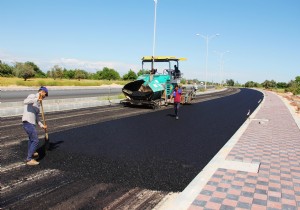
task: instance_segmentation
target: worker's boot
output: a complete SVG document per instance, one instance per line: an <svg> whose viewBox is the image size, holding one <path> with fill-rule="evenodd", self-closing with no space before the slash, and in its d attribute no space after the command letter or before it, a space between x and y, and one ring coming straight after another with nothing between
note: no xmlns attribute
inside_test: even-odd
<svg viewBox="0 0 300 210"><path fill-rule="evenodd" d="M37 160L32 159L31 160L26 162L26 165L32 166L37 165L40 163L36 161Z"/></svg>
<svg viewBox="0 0 300 210"><path fill-rule="evenodd" d="M39 156L38 152L35 152L32 157L32 158L37 159L39 158Z"/></svg>

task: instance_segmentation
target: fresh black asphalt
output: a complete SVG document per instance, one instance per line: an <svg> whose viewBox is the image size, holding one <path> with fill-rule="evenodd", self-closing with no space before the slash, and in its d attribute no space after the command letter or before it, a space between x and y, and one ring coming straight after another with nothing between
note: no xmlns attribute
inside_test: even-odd
<svg viewBox="0 0 300 210"><path fill-rule="evenodd" d="M204 102L181 106L179 112L179 120L176 120L173 114L173 109L166 109L141 115L110 121L50 134L50 150L42 160L39 167L56 168L62 171L71 179L92 180L103 183L112 183L124 186L145 188L154 190L171 191L182 191L231 137L245 121L249 110L253 112L259 104L259 100L263 99L263 94L259 91L248 89L242 89L237 94Z"/></svg>

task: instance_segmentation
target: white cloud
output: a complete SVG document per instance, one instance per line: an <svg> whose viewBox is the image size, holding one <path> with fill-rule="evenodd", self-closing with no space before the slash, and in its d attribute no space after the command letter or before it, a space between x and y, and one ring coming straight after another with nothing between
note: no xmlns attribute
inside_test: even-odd
<svg viewBox="0 0 300 210"><path fill-rule="evenodd" d="M117 70L128 69L127 71L131 68L133 68L133 65L118 62L114 61L109 62L107 61L95 61L81 60L73 58L59 58L61 59L57 59L50 61L50 63L52 66L57 65L67 68L72 69L78 68L79 69L84 69L90 71L100 70L104 68L105 67L112 68Z"/></svg>
<svg viewBox="0 0 300 210"><path fill-rule="evenodd" d="M14 55L4 51L0 50L0 60L1 60L6 63L10 64L14 64L16 62L24 62L29 61L33 62L41 68L45 72L49 70L55 65L68 69L82 69L91 72L95 72L99 70L101 70L105 67L112 68L119 72L120 74L124 74L128 72L130 68L131 69L135 71L139 70L139 66L135 64L124 63L117 61L98 61L82 60L74 58L60 58L49 60L43 60L35 58L31 58Z"/></svg>
<svg viewBox="0 0 300 210"><path fill-rule="evenodd" d="M23 61L24 59L24 58L22 59L21 57L13 55L10 53L6 51L0 50L0 60L3 62L10 64L12 64L16 62L25 62Z"/></svg>

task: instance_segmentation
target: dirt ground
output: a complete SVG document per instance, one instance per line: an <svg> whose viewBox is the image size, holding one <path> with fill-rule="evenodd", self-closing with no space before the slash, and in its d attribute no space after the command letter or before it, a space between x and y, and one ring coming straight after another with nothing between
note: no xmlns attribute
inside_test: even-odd
<svg viewBox="0 0 300 210"><path fill-rule="evenodd" d="M276 93L281 96L287 100L288 100L290 106L295 110L296 116L300 118L300 96L294 95L291 93Z"/></svg>

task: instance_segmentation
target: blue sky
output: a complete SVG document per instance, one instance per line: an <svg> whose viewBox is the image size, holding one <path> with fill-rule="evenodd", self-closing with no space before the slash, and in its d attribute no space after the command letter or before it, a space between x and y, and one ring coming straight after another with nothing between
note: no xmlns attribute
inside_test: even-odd
<svg viewBox="0 0 300 210"><path fill-rule="evenodd" d="M273 79L278 82L288 82L300 74L300 0L166 0L158 0L157 7L156 38L155 55L170 55L180 57L185 57L189 60L180 63L180 68L186 78L204 80L205 76L205 67L206 45L205 39L195 34L210 35L217 33L221 35L209 40L207 77L208 81L218 81L222 79L233 79L241 83L249 81L261 82ZM0 60L7 63L33 61L45 72L56 65L68 68L79 68L94 72L106 66L115 69L122 75L131 69L137 72L141 67L141 56L152 55L154 14L154 0L25 0L0 0L0 25L1 29L0 38ZM220 73L220 55L214 51L222 52L231 51L224 54L223 77ZM162 72L163 68L158 68L158 72Z"/></svg>

